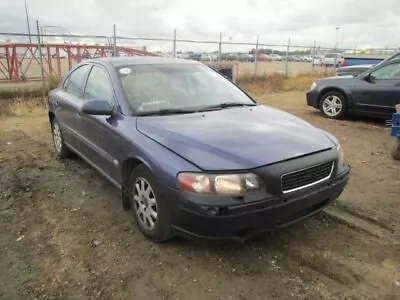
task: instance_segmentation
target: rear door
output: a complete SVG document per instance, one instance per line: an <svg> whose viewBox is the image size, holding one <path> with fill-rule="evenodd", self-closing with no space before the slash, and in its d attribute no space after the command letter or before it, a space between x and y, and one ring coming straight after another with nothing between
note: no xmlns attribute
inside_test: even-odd
<svg viewBox="0 0 400 300"><path fill-rule="evenodd" d="M353 88L353 92L352 92L355 108L360 113L368 113L366 114L386 117L390 117L395 111L395 105L400 103L400 61L394 61L393 63L387 64L376 69L371 72L370 76L364 79L357 80Z"/></svg>
<svg viewBox="0 0 400 300"><path fill-rule="evenodd" d="M78 130L77 131L76 117L80 110L83 99L83 88L85 84L90 67L88 64L84 64L72 71L64 81L62 88L58 92L53 94L53 102L55 106L54 110L56 118L61 128L65 142L74 149L79 151L80 145L80 140L77 134Z"/></svg>
<svg viewBox="0 0 400 300"><path fill-rule="evenodd" d="M84 101L93 100L99 100L108 102L114 109L116 113L112 116L98 116L85 114L81 113L78 120L80 133L84 142L83 155L88 159L114 183L119 181L119 149L120 139L115 130L122 116L118 112L116 98L111 80L108 72L103 66L95 64L89 74L84 92Z"/></svg>

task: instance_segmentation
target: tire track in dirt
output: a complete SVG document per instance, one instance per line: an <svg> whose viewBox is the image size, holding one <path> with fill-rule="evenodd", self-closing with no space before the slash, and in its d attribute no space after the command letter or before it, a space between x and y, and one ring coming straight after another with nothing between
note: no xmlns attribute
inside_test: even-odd
<svg viewBox="0 0 400 300"><path fill-rule="evenodd" d="M366 233L383 240L388 241L393 241L398 243L400 241L400 237L397 230L390 229L386 224L377 222L376 221L352 211L348 209L344 209L339 206L325 208L324 212L330 217L335 219L339 222L346 224L356 230L360 230Z"/></svg>
<svg viewBox="0 0 400 300"><path fill-rule="evenodd" d="M122 211L118 191L94 170L77 158L72 160L58 161L53 158L50 142L33 139L23 131L14 130L1 135L12 144L0 144L1 184L1 218L0 223L2 249L6 251L6 259L0 257L0 265L10 270L10 279L1 277L3 284L2 291L20 298L122 299L129 297L153 299L209 299L264 299L268 298L293 299L395 299L399 289L394 284L398 274L396 247L392 240L381 239L335 218L321 214L271 235L250 241L246 244L177 240L165 245L155 245L143 238L132 223L129 213ZM101 246L93 248L89 242L95 238L101 241ZM18 243L14 240L22 234L26 236Z"/></svg>

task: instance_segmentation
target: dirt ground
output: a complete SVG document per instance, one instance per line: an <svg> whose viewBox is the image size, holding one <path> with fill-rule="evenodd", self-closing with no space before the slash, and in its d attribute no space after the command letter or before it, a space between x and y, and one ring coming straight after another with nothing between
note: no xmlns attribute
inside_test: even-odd
<svg viewBox="0 0 400 300"><path fill-rule="evenodd" d="M155 244L145 239L134 225L130 213L122 210L117 190L79 158L61 161L54 158L46 112L24 117L0 117L0 271L0 299L386 299L400 299L400 163L391 160L389 131L381 121L353 118L343 121L325 120L319 113L305 106L304 92L293 92L272 95L255 95L259 101L295 114L318 126L330 131L338 137L353 168L350 183L337 204L311 218L264 237L251 240L243 244L232 242L212 242L177 238L168 244Z"/></svg>

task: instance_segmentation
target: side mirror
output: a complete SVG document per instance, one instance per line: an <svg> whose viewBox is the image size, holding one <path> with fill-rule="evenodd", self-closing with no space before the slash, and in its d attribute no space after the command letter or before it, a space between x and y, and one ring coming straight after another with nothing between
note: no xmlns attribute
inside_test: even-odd
<svg viewBox="0 0 400 300"><path fill-rule="evenodd" d="M107 101L99 100L85 100L81 108L81 112L86 114L93 115L106 115L111 116L113 113L113 108Z"/></svg>
<svg viewBox="0 0 400 300"><path fill-rule="evenodd" d="M365 81L372 83L375 81L375 77L370 73L369 73L365 75L364 78Z"/></svg>

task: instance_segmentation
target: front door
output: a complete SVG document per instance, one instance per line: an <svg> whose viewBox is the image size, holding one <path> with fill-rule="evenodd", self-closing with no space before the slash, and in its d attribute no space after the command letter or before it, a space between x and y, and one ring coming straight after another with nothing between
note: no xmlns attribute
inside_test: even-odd
<svg viewBox="0 0 400 300"><path fill-rule="evenodd" d="M360 113L367 113L370 115L389 117L395 112L395 105L400 103L400 61L394 61L393 63L387 64L376 69L371 72L370 75L363 79L358 80L354 86L352 94L356 110Z"/></svg>
<svg viewBox="0 0 400 300"><path fill-rule="evenodd" d="M119 180L119 146L119 136L117 136L114 129L117 125L121 116L117 112L117 104L113 87L107 70L100 65L94 65L89 74L84 93L83 101L94 100L99 100L108 102L110 106L115 107L115 115L111 116L97 116L80 113L78 121L80 125L80 132L84 141L85 147L82 154L111 179L117 183Z"/></svg>

